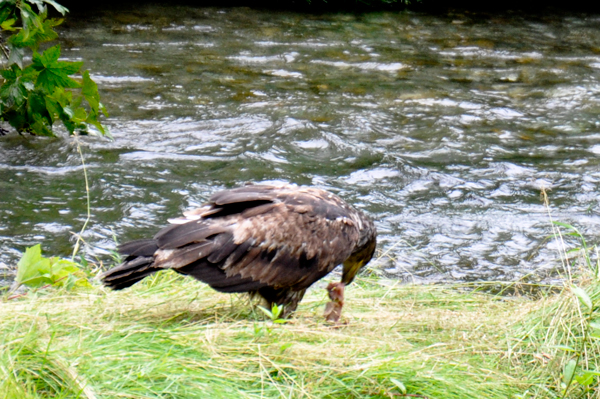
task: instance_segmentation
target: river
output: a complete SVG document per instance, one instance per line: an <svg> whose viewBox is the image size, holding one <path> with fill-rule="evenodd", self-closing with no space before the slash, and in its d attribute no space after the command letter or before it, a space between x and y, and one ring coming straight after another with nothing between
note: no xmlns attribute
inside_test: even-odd
<svg viewBox="0 0 600 399"><path fill-rule="evenodd" d="M73 13L60 31L64 60L84 60L111 115L105 120L115 140L91 137L81 139L90 184L92 220L84 233L86 257L106 261L116 242L148 236L184 210L202 204L214 191L248 182L283 181L328 188L373 217L379 230L378 261L371 264L384 275L412 282L469 281L535 281L553 279L560 264L548 210L539 198L542 189L548 190L552 219L575 225L592 244L600 240L600 15L565 13L531 15L507 12L494 14L450 12L436 15L409 11L356 14L308 14L240 8L209 8L161 5L125 5L109 10ZM11 136L0 137L0 266L12 268L26 247L40 242L47 255L70 256L74 235L86 220L86 193L81 159L72 140Z"/></svg>

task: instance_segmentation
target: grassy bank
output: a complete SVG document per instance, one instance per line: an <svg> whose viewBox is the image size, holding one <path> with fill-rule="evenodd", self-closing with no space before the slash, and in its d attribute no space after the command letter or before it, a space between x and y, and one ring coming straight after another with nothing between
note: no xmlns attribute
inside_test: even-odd
<svg viewBox="0 0 600 399"><path fill-rule="evenodd" d="M573 345L568 339L577 341L581 324L580 304L570 291L536 300L519 297L500 297L455 287L403 285L374 278L361 279L347 290L343 324L336 326L327 325L321 316L327 297L321 286L311 291L292 320L284 324L273 324L251 308L244 297L219 294L192 280L165 273L122 292L110 292L96 286L84 292L42 291L4 302L0 309L0 394L5 398L310 398L384 398L407 397L446 398L479 398L559 397L564 364L574 355L558 345ZM593 391L572 384L567 397L597 397ZM598 340L586 347L587 370L597 366L589 363L595 350L598 355Z"/></svg>

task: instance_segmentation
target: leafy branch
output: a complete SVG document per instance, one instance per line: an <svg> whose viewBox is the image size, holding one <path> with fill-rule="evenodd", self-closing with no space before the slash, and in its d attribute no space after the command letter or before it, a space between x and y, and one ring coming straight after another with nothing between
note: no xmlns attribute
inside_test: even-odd
<svg viewBox="0 0 600 399"><path fill-rule="evenodd" d="M52 0L5 0L0 3L0 57L4 58L3 67L0 71L0 120L7 122L20 133L27 132L35 135L54 136L53 125L60 120L70 134L80 133L87 134L95 131L106 135L108 130L98 121L101 114L108 115L101 102L96 83L91 79L87 70L82 72L80 78L74 80L73 76L81 72L82 62L59 61L61 52L59 44L39 52L40 44L55 40L58 36L54 28L62 23L61 19L48 18L47 5L51 6L64 16L69 10ZM25 56L30 53L32 61L29 65L25 65ZM37 7L37 12L33 11L33 6Z"/></svg>

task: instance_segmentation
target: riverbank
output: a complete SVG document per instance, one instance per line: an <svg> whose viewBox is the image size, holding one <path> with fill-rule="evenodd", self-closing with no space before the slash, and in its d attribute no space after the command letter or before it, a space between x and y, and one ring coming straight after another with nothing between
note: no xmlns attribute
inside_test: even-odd
<svg viewBox="0 0 600 399"><path fill-rule="evenodd" d="M348 289L342 325L326 325L321 313L327 300L323 283L309 293L293 319L282 324L265 321L261 312L253 313L245 297L222 295L197 282L168 273L146 280L131 289L115 293L96 286L84 292L40 291L4 302L0 309L0 391L4 398L558 398L566 364L576 355L565 348L581 337L581 305L570 290L533 300L525 296L497 296L478 292L471 287L403 285L396 281L362 277ZM598 340L587 342L584 354L572 375L578 379L582 369L598 370ZM566 397L598 398L590 389L587 390L585 383L573 382ZM598 387L598 375L590 375L587 387ZM597 302L600 288L585 283Z"/></svg>

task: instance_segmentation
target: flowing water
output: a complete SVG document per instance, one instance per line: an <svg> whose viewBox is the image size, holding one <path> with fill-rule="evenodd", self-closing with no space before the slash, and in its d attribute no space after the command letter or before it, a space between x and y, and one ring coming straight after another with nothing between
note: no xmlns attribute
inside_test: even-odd
<svg viewBox="0 0 600 399"><path fill-rule="evenodd" d="M88 258L108 259L107 251L115 247L114 237L121 241L152 235L169 218L204 202L213 191L249 182L285 181L318 186L338 194L376 219L380 238L378 268L386 274L412 281L534 280L551 278L559 264L556 241L551 238L551 221L539 195L542 188L548 189L553 219L576 225L592 244L600 242L600 16L579 14L522 15L518 13L485 14L453 13L432 15L410 12L317 15L236 8L229 9L150 5L72 14L60 32L64 59L84 61L98 85L110 116L105 120L115 140L87 137L82 142L90 182L92 219L84 233ZM12 268L26 247L41 242L46 254L69 256L74 242L73 232L80 230L86 218L86 195L82 163L72 140L12 136L0 137L0 267Z"/></svg>

